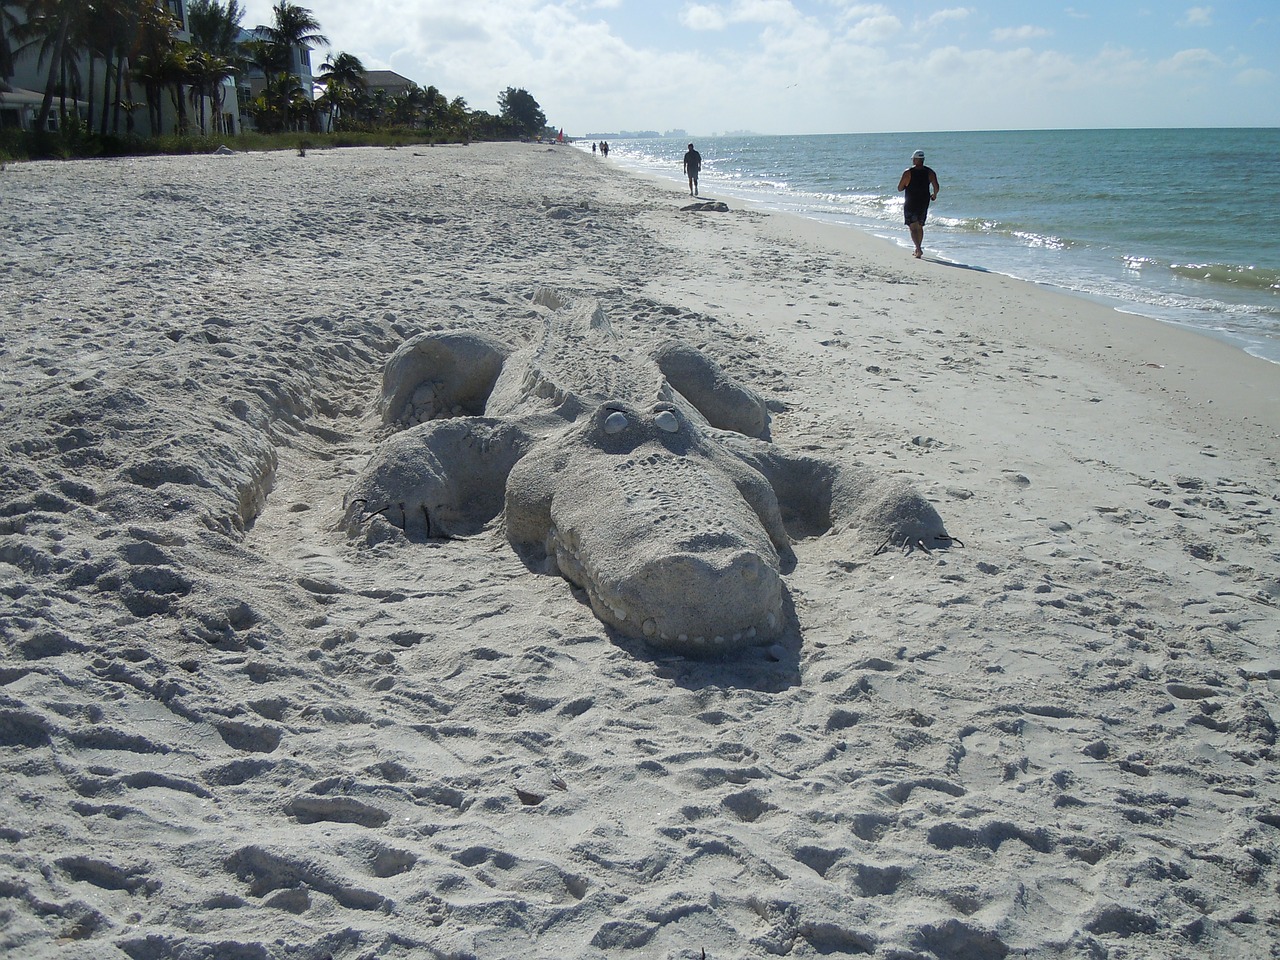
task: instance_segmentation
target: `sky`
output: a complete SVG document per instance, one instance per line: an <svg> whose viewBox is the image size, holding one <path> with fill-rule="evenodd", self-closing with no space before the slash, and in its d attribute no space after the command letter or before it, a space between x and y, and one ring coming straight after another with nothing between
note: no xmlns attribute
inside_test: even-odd
<svg viewBox="0 0 1280 960"><path fill-rule="evenodd" d="M538 101L550 123L572 137L629 130L687 130L691 136L744 130L773 134L1131 127L1280 126L1280 1L1242 0L1191 6L1181 2L978 0L969 4L908 2L885 4L832 0L291 0L312 12L331 44L312 53L315 73L329 54L353 53L370 69L388 69L476 108L496 112L498 93L509 87L526 89ZM271 0L241 0L247 27L270 22Z"/></svg>

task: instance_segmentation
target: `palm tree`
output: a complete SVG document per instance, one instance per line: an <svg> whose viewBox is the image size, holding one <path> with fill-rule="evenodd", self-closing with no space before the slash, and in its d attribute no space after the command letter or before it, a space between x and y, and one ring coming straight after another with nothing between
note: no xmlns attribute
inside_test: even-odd
<svg viewBox="0 0 1280 960"><path fill-rule="evenodd" d="M350 53L340 52L322 64L319 79L326 82L332 80L341 86L351 89L363 89L365 85L365 68L361 60L356 56Z"/></svg>
<svg viewBox="0 0 1280 960"><path fill-rule="evenodd" d="M131 63L139 52L144 22L148 23L158 10L152 0L117 0L111 6L103 31L103 42L108 51L108 57L103 96L103 116L100 131L106 134L108 106L111 107L111 129L118 134L120 127L121 111L125 113L127 132L133 133L133 112L138 106L132 99Z"/></svg>
<svg viewBox="0 0 1280 960"><path fill-rule="evenodd" d="M204 52L231 62L239 56L238 39L245 11L236 0L228 0L225 6L217 0L192 0L188 7L187 24L193 46Z"/></svg>
<svg viewBox="0 0 1280 960"><path fill-rule="evenodd" d="M103 83L101 132L105 133L110 104L109 99L112 83L113 64L118 64L122 48L131 44L136 33L136 18L130 16L132 7L136 8L136 2L130 5L130 0L91 0L85 11L85 16L73 24L68 43L72 50L84 54L88 60L88 77L86 98L89 104L88 127L93 130L97 97L96 67L99 60L103 63Z"/></svg>
<svg viewBox="0 0 1280 960"><path fill-rule="evenodd" d="M0 0L0 82L6 81L15 74L14 51L10 38L11 32L17 28L19 22L15 11L19 5L8 0Z"/></svg>
<svg viewBox="0 0 1280 960"><path fill-rule="evenodd" d="M274 43L262 38L257 38L248 41L240 46L248 64L258 69L268 82L285 70L286 64L281 60L280 50Z"/></svg>
<svg viewBox="0 0 1280 960"><path fill-rule="evenodd" d="M75 45L85 51L89 58L89 70L87 98L89 102L88 126L92 130L95 121L96 97L96 62L100 59L103 63L103 91L101 102L100 132L105 133L110 109L110 92L112 87L113 65L118 62L117 57L120 44L120 25L125 8L124 0L95 0L86 21L80 24L76 34Z"/></svg>
<svg viewBox="0 0 1280 960"><path fill-rule="evenodd" d="M268 41L277 47L286 71L293 65L293 52L302 48L310 49L316 46L329 44L329 39L319 32L321 26L310 10L285 0L280 0L273 9L274 24L266 28Z"/></svg>
<svg viewBox="0 0 1280 960"><path fill-rule="evenodd" d="M416 128L422 118L423 112L427 104L425 92L414 83L410 82L404 91L392 99L391 105L393 123Z"/></svg>
<svg viewBox="0 0 1280 960"><path fill-rule="evenodd" d="M471 118L466 100L460 96L449 103L446 115L450 129L456 133L460 133L469 141L471 130Z"/></svg>
<svg viewBox="0 0 1280 960"><path fill-rule="evenodd" d="M438 128L446 117L449 105L447 100L434 85L429 85L424 92L424 104L423 111L428 129Z"/></svg>
<svg viewBox="0 0 1280 960"><path fill-rule="evenodd" d="M217 0L193 0L187 7L187 28L191 35L191 44L199 52L191 61L193 78L203 97L208 97L214 107L217 129L223 129L223 101L225 93L224 83L242 73L249 63L238 42L245 9L235 0L228 0L225 6ZM200 129L205 130L205 104L200 102ZM191 100L195 103L195 91Z"/></svg>
<svg viewBox="0 0 1280 960"><path fill-rule="evenodd" d="M390 99L385 88L378 87L365 102L366 118L370 124L376 127L382 124L389 111Z"/></svg>
<svg viewBox="0 0 1280 960"><path fill-rule="evenodd" d="M224 81L236 75L234 69L228 61L198 49L193 49L187 56L188 79L191 84L188 96L193 105L199 105L199 129L204 133L210 132L205 115L206 102L213 102L217 130L222 131L221 109L223 102Z"/></svg>
<svg viewBox="0 0 1280 960"><path fill-rule="evenodd" d="M319 79L326 89L318 103L329 109L331 131L336 118L344 118L349 111L353 114L359 99L365 92L365 68L357 57L348 53L339 53L322 64Z"/></svg>
<svg viewBox="0 0 1280 960"><path fill-rule="evenodd" d="M186 53L173 37L176 23L170 15L152 4L146 4L138 28L137 40L130 57L132 77L143 83L152 135L162 133L162 111L161 96L165 88L175 84L181 85L186 76ZM181 93L175 98L179 114L179 128L185 128L186 117L184 102Z"/></svg>
<svg viewBox="0 0 1280 960"><path fill-rule="evenodd" d="M19 41L19 50L39 45L37 64L42 66L48 62L44 96L37 122L38 129L46 129L55 94L61 89L61 114L65 119L68 82L73 74L78 79L78 69L69 40L79 28L79 24L86 19L89 6L88 0L21 0L17 5L24 14L25 22L15 28L14 35Z"/></svg>
<svg viewBox="0 0 1280 960"><path fill-rule="evenodd" d="M289 129L296 120L307 113L310 104L297 77L288 73L283 73L269 80L262 93L254 100L253 109L256 125L263 131L278 131Z"/></svg>

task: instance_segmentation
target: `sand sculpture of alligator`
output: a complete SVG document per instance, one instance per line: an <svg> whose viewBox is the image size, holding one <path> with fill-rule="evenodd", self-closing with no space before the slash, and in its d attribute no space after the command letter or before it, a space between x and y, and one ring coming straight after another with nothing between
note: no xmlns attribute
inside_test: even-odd
<svg viewBox="0 0 1280 960"><path fill-rule="evenodd" d="M794 563L790 538L852 526L868 544L931 547L949 539L934 508L906 484L814 457L794 455L767 441L768 414L761 398L691 346L669 340L647 355L618 338L598 304L542 290L533 297L542 314L542 338L521 348L473 331L428 332L410 339L394 352L384 370L380 410L385 423L411 425L383 442L346 497L346 519L353 535L366 523L391 523L412 538L449 538L476 533L501 515L507 537L529 567L562 576L584 590L596 617L616 630L666 650L703 656L770 641L784 630L782 574Z"/></svg>

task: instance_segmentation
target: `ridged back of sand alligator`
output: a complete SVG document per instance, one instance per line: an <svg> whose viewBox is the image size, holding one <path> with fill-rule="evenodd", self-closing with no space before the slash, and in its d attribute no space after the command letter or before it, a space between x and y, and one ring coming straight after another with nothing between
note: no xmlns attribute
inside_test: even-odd
<svg viewBox="0 0 1280 960"><path fill-rule="evenodd" d="M572 418L610 399L643 407L670 397L670 390L655 362L620 339L596 302L584 299L544 313L542 336L537 342L513 355L508 361L487 410L492 415L515 415L531 412L530 407L549 406L562 409Z"/></svg>

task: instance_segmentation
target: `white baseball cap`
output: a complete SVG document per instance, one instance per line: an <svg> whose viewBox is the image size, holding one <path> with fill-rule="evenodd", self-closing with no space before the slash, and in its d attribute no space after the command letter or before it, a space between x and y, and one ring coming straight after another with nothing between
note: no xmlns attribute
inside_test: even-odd
<svg viewBox="0 0 1280 960"><path fill-rule="evenodd" d="M916 150L912 155L912 160L917 158L924 159L925 155L923 150Z"/></svg>

